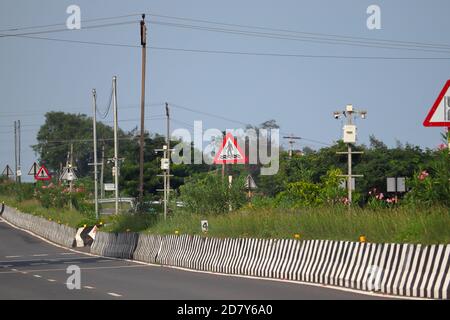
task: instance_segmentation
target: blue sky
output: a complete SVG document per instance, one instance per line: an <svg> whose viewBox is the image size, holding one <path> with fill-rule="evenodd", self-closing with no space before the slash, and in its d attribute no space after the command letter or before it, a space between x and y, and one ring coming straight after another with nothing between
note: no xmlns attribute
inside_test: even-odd
<svg viewBox="0 0 450 320"><path fill-rule="evenodd" d="M440 133L443 129L422 127L422 121L449 76L450 60L381 60L304 58L196 53L148 49L146 103L162 103L146 109L146 117L164 115L163 105L164 101L256 125L268 119L276 119L284 133L292 133L306 138L330 143L341 137L341 122L333 119L332 112L344 108L347 103L368 111L368 120L358 121L359 143L367 143L369 135L373 134L392 146L397 140L432 148L440 144ZM36 1L4 0L0 3L0 29L58 23L63 27L67 17L66 8L73 3L81 7L81 20L144 12L163 15L310 32L450 45L450 33L443 31L448 30L450 2L444 0L426 1L327 0L291 1L232 0L154 1ZM22 164L25 171L36 158L30 147L47 111L54 110L91 114L91 89L97 88L99 109L103 110L108 100L112 75L118 75L119 125L126 130L138 125L140 93L140 49L85 45L4 36L0 41L0 146L0 167L14 164L13 121L20 119L22 123ZM401 57L447 57L449 54L313 43L263 38L154 25L151 21L170 21L162 18L149 17L149 46L210 50L312 55L374 56ZM87 41L132 44L139 45L139 31L137 23L103 28L46 34L38 36ZM174 119L192 124L194 120L203 120L205 128L236 128L238 124L173 107L172 112ZM381 7L382 30L368 30L366 9L372 3ZM164 120L146 120L146 127L153 132L163 132ZM299 145L317 148L322 145L302 140ZM173 122L174 128L184 126L179 122ZM129 21L138 17L119 20Z"/></svg>

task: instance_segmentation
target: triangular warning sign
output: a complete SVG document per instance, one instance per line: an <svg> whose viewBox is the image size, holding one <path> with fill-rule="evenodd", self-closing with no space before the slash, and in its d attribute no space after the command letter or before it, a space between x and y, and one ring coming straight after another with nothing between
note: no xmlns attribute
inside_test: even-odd
<svg viewBox="0 0 450 320"><path fill-rule="evenodd" d="M450 127L450 80L448 80L439 95L424 121L423 125L428 127L432 126L439 127Z"/></svg>
<svg viewBox="0 0 450 320"><path fill-rule="evenodd" d="M8 176L13 176L13 174L14 174L9 165L6 165L5 169L3 170L2 175L6 176L10 177Z"/></svg>
<svg viewBox="0 0 450 320"><path fill-rule="evenodd" d="M231 133L227 133L227 134L224 140L221 148L214 158L214 164L240 163L246 163L246 159L241 149L238 145L236 140Z"/></svg>
<svg viewBox="0 0 450 320"><path fill-rule="evenodd" d="M37 174L38 168L38 166L36 162L34 162L30 169L28 173L28 175L33 175L33 176Z"/></svg>
<svg viewBox="0 0 450 320"><path fill-rule="evenodd" d="M38 180L50 180L51 178L51 177L47 169L42 165L39 169L36 175L35 174L35 179Z"/></svg>
<svg viewBox="0 0 450 320"><path fill-rule="evenodd" d="M254 190L252 189L257 189L257 186L252 176L250 175L249 174L246 178L245 188L247 189Z"/></svg>

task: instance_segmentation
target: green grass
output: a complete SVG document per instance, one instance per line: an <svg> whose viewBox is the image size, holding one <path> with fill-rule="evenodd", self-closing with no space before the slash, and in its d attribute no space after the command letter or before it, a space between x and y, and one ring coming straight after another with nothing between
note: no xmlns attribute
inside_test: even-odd
<svg viewBox="0 0 450 320"><path fill-rule="evenodd" d="M295 234L299 234L301 239L320 239L358 241L360 235L365 235L368 242L389 243L400 243L445 244L450 243L450 214L449 209L444 207L424 208L414 208L400 207L392 209L378 209L374 210L357 208L350 210L343 208L321 208L290 210L274 209L243 209L236 212L221 215L176 213L165 221L160 216L153 214L127 214L103 216L100 220L105 223L104 231L115 232L133 231L154 234L173 234L177 231L181 234L201 234L200 220L209 220L209 230L206 236L223 237L289 238L293 238ZM19 203L12 197L0 196L0 200L26 213L32 214L75 227L85 224L95 223L76 210L44 208L35 200L26 200Z"/></svg>
<svg viewBox="0 0 450 320"><path fill-rule="evenodd" d="M45 208L41 206L38 200L34 199L26 200L19 202L12 197L8 196L0 195L0 201L4 201L8 206L15 208L24 213L26 213L52 220L72 227L78 227L86 224L96 223L81 213L75 210L70 210L66 208L61 209L57 208Z"/></svg>
<svg viewBox="0 0 450 320"><path fill-rule="evenodd" d="M270 209L248 209L223 215L201 215L179 214L169 217L167 221L148 215L130 215L117 217L107 229L109 231L140 231L152 234L174 234L176 230L181 234L201 234L200 220L206 219L209 223L209 230L207 236L222 237L291 238L298 233L301 239L321 239L358 241L360 235L365 235L368 242L389 243L420 243L425 244L450 243L450 217L449 208L438 208L424 209L409 209L405 208L372 210L364 209L354 209L350 211L346 209L324 208L289 211Z"/></svg>

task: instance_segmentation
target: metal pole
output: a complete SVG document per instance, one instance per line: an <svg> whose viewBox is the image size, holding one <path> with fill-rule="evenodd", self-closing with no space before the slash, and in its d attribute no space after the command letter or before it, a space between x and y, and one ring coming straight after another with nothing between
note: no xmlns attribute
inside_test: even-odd
<svg viewBox="0 0 450 320"><path fill-rule="evenodd" d="M103 177L105 169L105 145L103 142L102 147L102 162L100 166L100 199L103 199L105 196L105 190L103 182Z"/></svg>
<svg viewBox="0 0 450 320"><path fill-rule="evenodd" d="M94 157L94 190L95 212L96 218L97 220L99 216L98 207L98 181L97 160L97 144L96 123L96 91L94 88L92 91L93 114L93 135Z"/></svg>
<svg viewBox="0 0 450 320"><path fill-rule="evenodd" d="M18 166L17 171L20 171L21 171L21 126L21 122L22 121L18 120ZM18 175L18 179L19 185L21 182L21 172L20 173L20 175Z"/></svg>
<svg viewBox="0 0 450 320"><path fill-rule="evenodd" d="M348 145L348 182L347 180L348 195L349 205L351 205L352 201L352 148L350 142Z"/></svg>
<svg viewBox="0 0 450 320"><path fill-rule="evenodd" d="M171 156L170 137L170 116L168 103L166 103L166 118L167 116L166 123L166 143L168 152L167 150L167 156L169 163L169 165L167 171L167 181L166 179L167 185L167 189L166 202L168 206L170 195L170 166ZM167 207L166 210L167 212Z"/></svg>
<svg viewBox="0 0 450 320"><path fill-rule="evenodd" d="M350 143L348 143L348 179L347 183L348 191L348 195L349 207L351 206L352 202L352 148ZM352 121L353 113L352 111L347 111L347 121L348 125L352 125Z"/></svg>
<svg viewBox="0 0 450 320"><path fill-rule="evenodd" d="M15 181L18 182L17 173L18 166L17 161L17 123L18 122L14 121L14 133L15 155L15 171L14 175L15 177Z"/></svg>
<svg viewBox="0 0 450 320"><path fill-rule="evenodd" d="M102 200L104 197L104 151L105 147L104 146L104 142L102 145L102 155L101 166L100 183L100 196Z"/></svg>
<svg viewBox="0 0 450 320"><path fill-rule="evenodd" d="M146 35L145 14L143 14L140 24L141 43L142 49L142 59L141 90L141 106L140 139L140 162L139 169L140 167L139 176L139 201L141 204L143 200L144 182L144 125L145 103L145 82L146 60Z"/></svg>
<svg viewBox="0 0 450 320"><path fill-rule="evenodd" d="M113 78L113 100L114 122L114 156L115 178L115 214L118 214L119 208L118 202L119 194L118 184L119 178L118 152L118 120L117 101L117 97L116 82L117 78L115 75Z"/></svg>
<svg viewBox="0 0 450 320"><path fill-rule="evenodd" d="M70 200L69 205L70 203L70 209L72 209L72 192L73 184L73 180L72 178L69 182L69 188ZM70 164L69 166L71 170L73 166L73 143L71 143L70 148Z"/></svg>
<svg viewBox="0 0 450 320"><path fill-rule="evenodd" d="M168 195L167 186L167 170L164 170L164 178L163 176L164 182L164 220L166 220L167 216L167 198L168 200L167 193ZM167 144L164 149L164 156L163 154L164 159L167 159Z"/></svg>

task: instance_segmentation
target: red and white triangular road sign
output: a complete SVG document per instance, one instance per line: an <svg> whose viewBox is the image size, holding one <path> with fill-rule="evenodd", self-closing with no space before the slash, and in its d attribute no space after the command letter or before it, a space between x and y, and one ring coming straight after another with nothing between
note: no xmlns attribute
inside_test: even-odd
<svg viewBox="0 0 450 320"><path fill-rule="evenodd" d="M242 163L246 163L246 158L240 147L238 145L236 140L231 133L227 133L223 141L222 147L216 155L214 159L214 164Z"/></svg>
<svg viewBox="0 0 450 320"><path fill-rule="evenodd" d="M35 179L38 180L50 180L51 178L51 177L47 169L42 165L39 169L36 175L35 174Z"/></svg>
<svg viewBox="0 0 450 320"><path fill-rule="evenodd" d="M423 123L424 126L431 127L450 127L450 80L448 80L428 114Z"/></svg>

